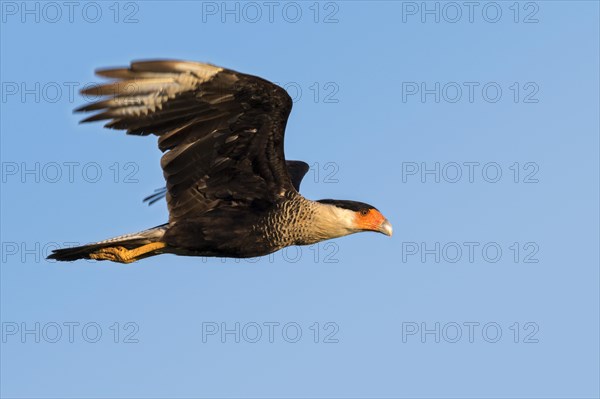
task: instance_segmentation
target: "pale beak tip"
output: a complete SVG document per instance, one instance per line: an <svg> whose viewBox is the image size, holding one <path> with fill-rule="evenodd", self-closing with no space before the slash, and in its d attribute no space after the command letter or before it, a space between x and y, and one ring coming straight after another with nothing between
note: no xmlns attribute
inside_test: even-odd
<svg viewBox="0 0 600 399"><path fill-rule="evenodd" d="M393 233L393 229L391 223L387 220L385 220L381 225L379 231L384 234L391 237Z"/></svg>

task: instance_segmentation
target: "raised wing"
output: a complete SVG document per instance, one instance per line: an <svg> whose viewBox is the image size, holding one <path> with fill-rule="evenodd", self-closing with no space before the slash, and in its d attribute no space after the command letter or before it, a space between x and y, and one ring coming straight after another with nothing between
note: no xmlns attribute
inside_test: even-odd
<svg viewBox="0 0 600 399"><path fill-rule="evenodd" d="M300 185L303 178L309 170L309 165L302 161L287 160L286 164L288 171L292 184L297 192L300 192ZM143 201L147 202L151 205L165 197L167 193L167 187L162 187L155 190L154 193L144 198Z"/></svg>
<svg viewBox="0 0 600 399"><path fill-rule="evenodd" d="M291 161L286 161L286 164L289 176L294 187L297 192L300 192L300 185L303 178L309 170L309 165L302 161L295 161L289 160Z"/></svg>
<svg viewBox="0 0 600 399"><path fill-rule="evenodd" d="M285 125L292 107L291 98L282 88L261 78L207 64L177 61L142 61L132 63L129 68L98 70L97 75L114 79L111 83L82 90L85 95L108 96L108 98L82 107L76 111L100 111L82 122L109 120L105 127L127 130L128 134L143 135L154 134L159 136L159 148L167 153L160 159L167 185L167 199L171 221L200 214L217 206L234 206L265 207L274 203L289 191L295 190L286 166L283 147Z"/></svg>

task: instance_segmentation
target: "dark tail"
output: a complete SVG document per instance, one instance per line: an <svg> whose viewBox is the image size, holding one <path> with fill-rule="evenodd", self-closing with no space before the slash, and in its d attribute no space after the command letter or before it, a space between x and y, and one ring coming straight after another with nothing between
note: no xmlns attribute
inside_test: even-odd
<svg viewBox="0 0 600 399"><path fill-rule="evenodd" d="M121 248L127 250L134 250L145 245L159 242L166 230L166 224L140 232L121 236L95 243L74 247L64 248L55 250L46 258L61 261L72 261L80 259L112 260L118 262L122 261L111 257L107 257L99 256L99 254L106 253L106 249L117 248ZM157 254L159 251L149 251L126 262L132 261Z"/></svg>

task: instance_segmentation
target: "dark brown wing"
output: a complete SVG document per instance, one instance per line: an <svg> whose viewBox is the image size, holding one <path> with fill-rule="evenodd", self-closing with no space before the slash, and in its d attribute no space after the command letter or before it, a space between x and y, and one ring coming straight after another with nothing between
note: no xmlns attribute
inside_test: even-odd
<svg viewBox="0 0 600 399"><path fill-rule="evenodd" d="M101 111L83 121L109 120L105 127L127 130L128 134L142 135L153 134L159 136L159 148L167 153L160 159L167 185L167 199L171 221L199 214L218 206L237 206L262 207L272 205L288 191L295 190L286 166L283 147L285 125L292 106L291 98L282 88L263 79L207 64L177 61L143 61L131 63L131 67L96 71L99 76L117 79L111 83L82 90L83 94L110 97L82 107L76 111Z"/></svg>
<svg viewBox="0 0 600 399"><path fill-rule="evenodd" d="M309 170L309 165L302 161L295 161L291 160L286 162L286 164L289 176L294 187L297 192L300 192L300 188L301 182L303 178Z"/></svg>
<svg viewBox="0 0 600 399"><path fill-rule="evenodd" d="M300 188L301 182L303 178L309 170L309 165L303 161L287 160L286 163L287 168L292 184L297 192L300 192ZM162 187L157 189L150 195L144 198L143 201L147 202L151 205L165 197L167 193L166 187Z"/></svg>

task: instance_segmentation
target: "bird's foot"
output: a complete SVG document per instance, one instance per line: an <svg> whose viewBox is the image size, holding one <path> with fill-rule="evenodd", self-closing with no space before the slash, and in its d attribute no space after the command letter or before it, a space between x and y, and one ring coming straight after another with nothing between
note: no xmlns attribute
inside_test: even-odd
<svg viewBox="0 0 600 399"><path fill-rule="evenodd" d="M135 261L135 258L130 255L131 251L126 249L125 247L118 246L116 247L111 247L103 248L89 255L91 259L100 260L107 260L115 262L126 263L131 263Z"/></svg>
<svg viewBox="0 0 600 399"><path fill-rule="evenodd" d="M149 256L156 255L155 251L159 250L167 246L162 242L155 242L153 243L147 244L136 248L130 249L120 246L102 248L94 252L89 255L91 259L102 260L107 260L122 263L131 263L141 258Z"/></svg>

